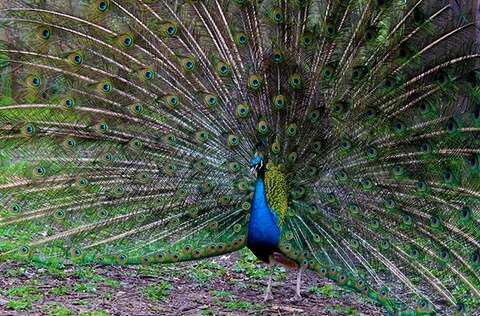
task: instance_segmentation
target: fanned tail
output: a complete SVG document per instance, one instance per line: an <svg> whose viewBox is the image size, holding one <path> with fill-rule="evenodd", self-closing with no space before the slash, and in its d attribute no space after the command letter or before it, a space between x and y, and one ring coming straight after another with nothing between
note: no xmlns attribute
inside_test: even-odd
<svg viewBox="0 0 480 316"><path fill-rule="evenodd" d="M288 180L288 192L279 189L270 199L288 200L288 207L272 201L283 220L281 254L383 304L389 313L432 314L447 302L460 314L480 301L479 199L480 195L480 104L477 44L471 42L475 35L475 13L448 1L416 0L301 0L235 1L94 0L74 2L72 7L48 1L39 6L17 1L1 4L0 19L7 28L8 40L0 47L1 69L14 79L0 104L0 198L5 208L0 217L0 258L28 258L50 263L67 258L80 263L127 264L173 262L223 254L244 247L253 183L248 164L258 142L263 140L269 147L268 159ZM404 306L414 306L415 311L403 311Z"/></svg>

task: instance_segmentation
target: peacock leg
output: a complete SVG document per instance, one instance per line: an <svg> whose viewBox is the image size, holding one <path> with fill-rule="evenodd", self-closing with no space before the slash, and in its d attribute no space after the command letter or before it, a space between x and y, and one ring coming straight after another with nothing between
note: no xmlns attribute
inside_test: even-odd
<svg viewBox="0 0 480 316"><path fill-rule="evenodd" d="M264 301L265 302L266 302L273 299L272 291L271 291L273 279L272 278L273 273L275 266L275 264L272 259L268 265L269 267L269 277L267 287L265 292Z"/></svg>
<svg viewBox="0 0 480 316"><path fill-rule="evenodd" d="M302 274L305 269L305 267L303 266L299 268L297 276L296 288L296 292L294 297L294 301L298 301L302 299L301 292L301 282Z"/></svg>

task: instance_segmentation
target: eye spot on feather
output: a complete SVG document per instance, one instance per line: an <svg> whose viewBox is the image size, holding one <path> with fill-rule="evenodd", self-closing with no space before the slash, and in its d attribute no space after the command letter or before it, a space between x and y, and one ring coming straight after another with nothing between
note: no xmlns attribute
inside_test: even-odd
<svg viewBox="0 0 480 316"><path fill-rule="evenodd" d="M277 64L282 62L284 61L284 57L283 53L279 52L281 51L277 51L273 53L271 59L272 57L272 61Z"/></svg>
<svg viewBox="0 0 480 316"><path fill-rule="evenodd" d="M107 83L106 81L101 84L101 92L105 94L109 94L112 90L112 86L108 81Z"/></svg>
<svg viewBox="0 0 480 316"><path fill-rule="evenodd" d="M63 105L66 109L70 109L69 110L75 107L76 104L75 99L68 97L66 98L64 98L62 103L60 104Z"/></svg>
<svg viewBox="0 0 480 316"><path fill-rule="evenodd" d="M449 258L449 254L448 250L444 249L440 251L440 256L443 260L447 260Z"/></svg>
<svg viewBox="0 0 480 316"><path fill-rule="evenodd" d="M154 78L154 72L150 70L146 71L144 75L146 80L150 80Z"/></svg>
<svg viewBox="0 0 480 316"><path fill-rule="evenodd" d="M96 1L98 2L97 6L97 10L102 13L104 13L108 11L110 7L110 5L109 1Z"/></svg>
<svg viewBox="0 0 480 316"><path fill-rule="evenodd" d="M425 192L427 189L427 183L425 181L419 180L421 181L417 181L415 185L417 190L417 191L421 192Z"/></svg>
<svg viewBox="0 0 480 316"><path fill-rule="evenodd" d="M218 97L214 95L209 94L204 97L204 101L208 109L213 109L217 106L219 101L218 102Z"/></svg>
<svg viewBox="0 0 480 316"><path fill-rule="evenodd" d="M240 140L238 136L231 134L233 135L229 135L227 139L227 143L229 147L236 147L240 144Z"/></svg>
<svg viewBox="0 0 480 316"><path fill-rule="evenodd" d="M63 220L65 217L65 211L63 210L57 210L54 214L55 219L59 220Z"/></svg>
<svg viewBox="0 0 480 316"><path fill-rule="evenodd" d="M83 58L80 54L76 53L78 54L74 54L73 59L73 61L75 65L81 65L83 62Z"/></svg>
<svg viewBox="0 0 480 316"><path fill-rule="evenodd" d="M26 256L30 254L30 250L31 251L29 246L25 245L20 247L19 252L21 256Z"/></svg>
<svg viewBox="0 0 480 316"><path fill-rule="evenodd" d="M248 81L248 87L251 91L256 92L260 90L262 86L263 82L263 81L259 75L251 75Z"/></svg>
<svg viewBox="0 0 480 316"><path fill-rule="evenodd" d="M178 33L178 28L176 24L174 22L170 21L169 22L163 23L161 29L161 34L163 37L170 38L174 38Z"/></svg>
<svg viewBox="0 0 480 316"><path fill-rule="evenodd" d="M35 127L34 129L33 125L29 125L31 124L27 125L24 129L26 134L29 135L33 135L35 131Z"/></svg>
<svg viewBox="0 0 480 316"><path fill-rule="evenodd" d="M473 253L471 257L471 261L475 264L480 265L480 252L478 251L477 251Z"/></svg>
<svg viewBox="0 0 480 316"><path fill-rule="evenodd" d="M110 153L106 153L104 156L104 158L105 160L111 162L109 161L113 161L113 155Z"/></svg>
<svg viewBox="0 0 480 316"><path fill-rule="evenodd" d="M30 79L30 83L33 87L38 88L41 86L42 82L42 80L37 76L32 76Z"/></svg>
<svg viewBox="0 0 480 316"><path fill-rule="evenodd" d="M220 77L230 77L231 75L231 70L230 66L225 63L221 62L219 62L218 64L217 62L216 68L217 72Z"/></svg>
<svg viewBox="0 0 480 316"><path fill-rule="evenodd" d="M126 47L130 47L132 44L132 39L128 37L126 38L125 38L123 42Z"/></svg>
<svg viewBox="0 0 480 316"><path fill-rule="evenodd" d="M330 36L334 35L335 33L335 29L333 25L328 25L325 29L327 35Z"/></svg>
<svg viewBox="0 0 480 316"><path fill-rule="evenodd" d="M372 109L368 109L365 113L365 114L367 118L368 119L370 120L375 118L376 116L376 114L374 110Z"/></svg>
<svg viewBox="0 0 480 316"><path fill-rule="evenodd" d="M432 149L431 145L428 143L423 143L422 145L421 143L420 150L424 153L430 153Z"/></svg>
<svg viewBox="0 0 480 316"><path fill-rule="evenodd" d="M237 115L240 118L246 118L250 113L250 106L246 104L239 104L236 109Z"/></svg>
<svg viewBox="0 0 480 316"><path fill-rule="evenodd" d="M464 207L460 210L460 214L461 218L465 219L469 219L471 215L471 211L469 207Z"/></svg>
<svg viewBox="0 0 480 316"><path fill-rule="evenodd" d="M40 166L38 167L36 167L35 171L37 175L42 176L44 176L46 173L46 169L44 167Z"/></svg>
<svg viewBox="0 0 480 316"><path fill-rule="evenodd" d="M42 35L43 39L48 40L50 38L51 34L49 30L48 29L44 29L42 32Z"/></svg>
<svg viewBox="0 0 480 316"><path fill-rule="evenodd" d="M12 213L17 214L21 212L22 211L22 207L19 204L15 203L11 205L10 209Z"/></svg>
<svg viewBox="0 0 480 316"><path fill-rule="evenodd" d="M289 77L289 83L290 87L294 90L298 90L301 89L303 84L301 76L298 74L294 74Z"/></svg>

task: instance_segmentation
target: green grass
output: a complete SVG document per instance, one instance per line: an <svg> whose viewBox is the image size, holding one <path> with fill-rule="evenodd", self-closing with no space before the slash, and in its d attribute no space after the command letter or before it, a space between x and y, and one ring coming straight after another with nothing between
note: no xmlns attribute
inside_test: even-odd
<svg viewBox="0 0 480 316"><path fill-rule="evenodd" d="M90 294L96 293L97 289L96 288L93 284L89 283L78 283L74 285L73 290L74 292L81 293L92 293Z"/></svg>
<svg viewBox="0 0 480 316"><path fill-rule="evenodd" d="M9 300L6 306L9 309L17 311L24 311L32 309L32 303L40 301L43 299L43 294L36 288L30 285L26 286L15 287L11 288L6 291L5 295Z"/></svg>
<svg viewBox="0 0 480 316"><path fill-rule="evenodd" d="M308 290L310 293L331 298L340 298L341 296L340 290L334 287L333 285L327 284L320 288L316 287L312 287Z"/></svg>
<svg viewBox="0 0 480 316"><path fill-rule="evenodd" d="M246 248L245 248L240 251L240 258L237 262L234 269L235 272L244 274L250 278L257 279L267 279L270 273L269 269L266 265L256 258L252 252ZM287 280L288 274L285 268L276 266L273 272L273 280L278 281L282 281Z"/></svg>
<svg viewBox="0 0 480 316"><path fill-rule="evenodd" d="M248 310L250 311L260 309L262 305L253 303L245 300L240 299L230 292L228 291L218 291L214 290L209 292L212 297L214 304L228 310L235 311L244 311Z"/></svg>
<svg viewBox="0 0 480 316"><path fill-rule="evenodd" d="M74 315L74 312L62 305L57 303L53 303L42 307L46 307L45 308L44 312L49 316L67 316Z"/></svg>
<svg viewBox="0 0 480 316"><path fill-rule="evenodd" d="M23 299L21 300L11 300L6 304L6 308L9 309L17 311L22 311L31 310L32 308L32 302L29 300Z"/></svg>
<svg viewBox="0 0 480 316"><path fill-rule="evenodd" d="M355 316L360 315L359 311L355 308L354 307L338 305L334 306L330 305L331 306L327 306L326 310L335 314L346 315L351 316Z"/></svg>
<svg viewBox="0 0 480 316"><path fill-rule="evenodd" d="M165 281L161 281L160 283L156 284L150 285L144 288L143 292L146 297L150 300L155 302L162 301L167 301L170 296L173 286L169 283Z"/></svg>
<svg viewBox="0 0 480 316"><path fill-rule="evenodd" d="M66 286L62 286L54 288L53 288L49 290L50 295L59 296L64 296L70 292L71 291L70 287Z"/></svg>
<svg viewBox="0 0 480 316"><path fill-rule="evenodd" d="M252 310L254 306L255 305L250 302L242 300L237 301L225 302L223 304L224 309L225 308L231 310Z"/></svg>
<svg viewBox="0 0 480 316"><path fill-rule="evenodd" d="M121 282L116 280L110 279L105 279L103 282L103 284L107 286L112 288L117 289L121 287Z"/></svg>
<svg viewBox="0 0 480 316"><path fill-rule="evenodd" d="M90 311L86 312L82 312L78 315L81 316L109 316L109 314L107 312L103 311Z"/></svg>
<svg viewBox="0 0 480 316"><path fill-rule="evenodd" d="M199 263L192 268L190 270L188 274L194 279L202 285L204 285L209 282L214 278L221 277L225 275L225 268L219 264L215 262L208 261L204 261Z"/></svg>

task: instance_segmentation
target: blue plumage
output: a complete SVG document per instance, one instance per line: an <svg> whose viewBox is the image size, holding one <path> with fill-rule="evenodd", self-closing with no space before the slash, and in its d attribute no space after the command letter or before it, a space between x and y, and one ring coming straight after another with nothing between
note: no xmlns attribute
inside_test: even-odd
<svg viewBox="0 0 480 316"><path fill-rule="evenodd" d="M254 194L248 227L247 245L258 258L265 261L269 261L269 256L275 251L277 251L281 232L278 223L278 219L275 214L271 211L267 201L263 174L259 174L256 181Z"/></svg>

